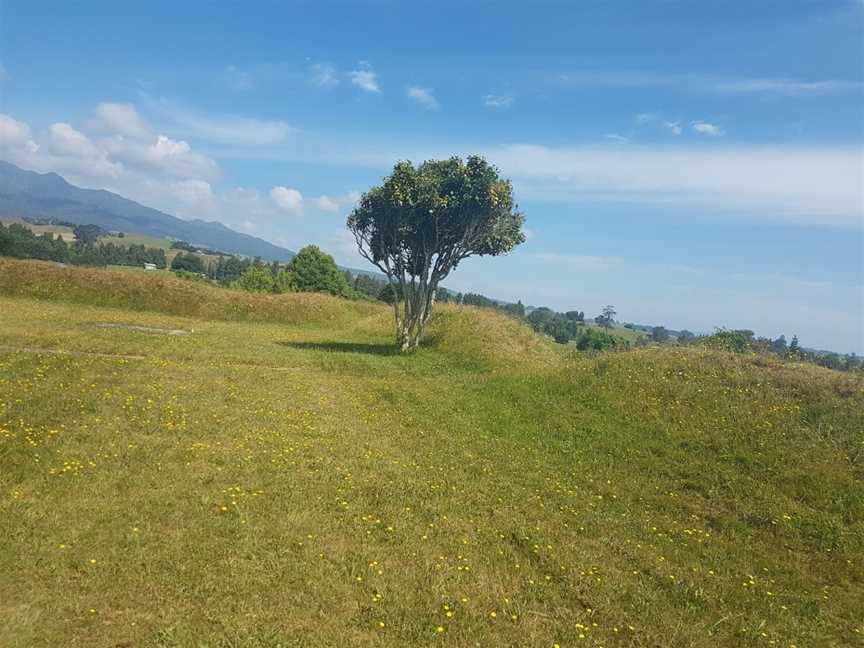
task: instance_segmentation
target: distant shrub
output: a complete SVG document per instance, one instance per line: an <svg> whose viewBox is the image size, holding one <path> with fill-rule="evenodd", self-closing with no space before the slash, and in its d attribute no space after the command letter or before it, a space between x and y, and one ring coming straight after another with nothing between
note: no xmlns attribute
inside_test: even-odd
<svg viewBox="0 0 864 648"><path fill-rule="evenodd" d="M204 275L199 273L191 272L184 270L173 270L172 272L174 276L186 280L199 282L204 283L210 283L210 280Z"/></svg>
<svg viewBox="0 0 864 648"><path fill-rule="evenodd" d="M171 263L171 270L182 270L202 274L206 273L206 267L202 259L194 253L181 253L174 257Z"/></svg>
<svg viewBox="0 0 864 648"><path fill-rule="evenodd" d="M698 344L712 349L739 353L752 352L754 347L754 331L743 329L735 330L720 329L716 330L714 334L698 338Z"/></svg>
<svg viewBox="0 0 864 648"><path fill-rule="evenodd" d="M288 265L288 269L293 273L296 290L304 292L325 292L339 296L347 296L349 292L349 286L344 275L339 269L331 256L312 244L301 249Z"/></svg>

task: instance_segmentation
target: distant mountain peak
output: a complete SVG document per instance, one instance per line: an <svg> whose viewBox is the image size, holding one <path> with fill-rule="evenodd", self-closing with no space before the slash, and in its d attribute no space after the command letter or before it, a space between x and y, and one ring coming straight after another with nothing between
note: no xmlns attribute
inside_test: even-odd
<svg viewBox="0 0 864 648"><path fill-rule="evenodd" d="M140 204L110 191L80 188L70 183L56 173L40 173L23 169L0 159L0 216L44 218L54 218L78 224L95 224L107 230L139 233L162 238L171 238L188 241L230 253L277 261L288 261L294 256L294 252L251 235L235 231L218 221L186 220Z"/></svg>

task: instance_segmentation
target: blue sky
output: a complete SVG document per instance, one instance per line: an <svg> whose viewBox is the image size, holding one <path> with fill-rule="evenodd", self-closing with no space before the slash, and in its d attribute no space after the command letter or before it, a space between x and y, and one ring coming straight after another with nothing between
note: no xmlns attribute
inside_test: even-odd
<svg viewBox="0 0 864 648"><path fill-rule="evenodd" d="M0 0L0 157L31 169L57 172L78 185L110 189L182 217L216 220L294 249L314 241L345 264L362 267L343 226L356 196L383 177L395 161L482 152L513 180L518 202L528 218L529 240L509 257L471 260L446 282L452 288L594 315L607 303L616 305L621 320L706 331L718 326L753 328L762 335L797 334L804 345L863 353L864 342L864 2L856 1L465 3L211 3L40 3Z"/></svg>

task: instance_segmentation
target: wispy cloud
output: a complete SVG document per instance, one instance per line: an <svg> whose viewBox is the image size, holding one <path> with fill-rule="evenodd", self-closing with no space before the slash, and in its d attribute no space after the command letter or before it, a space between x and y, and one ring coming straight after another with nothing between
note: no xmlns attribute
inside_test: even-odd
<svg viewBox="0 0 864 648"><path fill-rule="evenodd" d="M718 126L702 120L696 120L691 122L691 128L694 132L711 137L721 137L726 135L726 132Z"/></svg>
<svg viewBox="0 0 864 648"><path fill-rule="evenodd" d="M514 145L487 149L483 153L517 183L517 190L535 199L559 201L594 200L661 202L696 205L709 208L745 210L750 219L766 218L797 222L860 228L864 225L864 188L860 180L864 171L864 156L855 148L772 148L742 147L718 149L697 147L673 150L634 148L619 149L559 148L531 145Z"/></svg>
<svg viewBox="0 0 864 648"><path fill-rule="evenodd" d="M655 124L668 131L674 136L678 136L682 134L682 128L679 121L669 121L662 119L659 115L652 113L640 113L635 116L636 124L644 125Z"/></svg>
<svg viewBox="0 0 864 648"><path fill-rule="evenodd" d="M680 136L682 133L682 127L680 126L680 122L663 121L662 126L667 130L674 136Z"/></svg>
<svg viewBox="0 0 864 648"><path fill-rule="evenodd" d="M603 135L604 138L613 141L620 143L629 143L630 139L629 138L616 133L608 133Z"/></svg>
<svg viewBox="0 0 864 648"><path fill-rule="evenodd" d="M440 104L435 97L433 89L414 86L407 88L407 93L408 97L427 109L436 110L440 108Z"/></svg>
<svg viewBox="0 0 864 648"><path fill-rule="evenodd" d="M267 120L235 115L214 115L206 113L180 102L163 97L155 99L146 94L141 96L145 104L150 110L179 128L185 137L198 138L219 143L247 146L273 145L282 142L294 129L284 121Z"/></svg>
<svg viewBox="0 0 864 648"><path fill-rule="evenodd" d="M838 93L864 90L864 83L859 81L834 79L820 80L808 80L784 78L731 78L708 75L674 74L647 72L621 71L578 70L559 75L557 80L568 85L586 85L631 88L656 87L677 87L693 91L712 93L751 93L778 94L790 96Z"/></svg>
<svg viewBox="0 0 864 648"><path fill-rule="evenodd" d="M361 62L357 69L350 72L349 76L353 85L368 93L379 93L381 92L376 73L374 72L369 64L365 62Z"/></svg>
<svg viewBox="0 0 864 648"><path fill-rule="evenodd" d="M317 63L311 66L312 84L321 88L331 88L337 86L339 83L338 73L335 67L327 63Z"/></svg>
<svg viewBox="0 0 864 648"><path fill-rule="evenodd" d="M792 96L801 95L814 95L844 92L863 89L861 82L842 80L805 81L780 78L763 78L761 79L748 79L733 81L721 81L716 83L715 88L720 92L736 94L759 93L773 93Z"/></svg>
<svg viewBox="0 0 864 648"><path fill-rule="evenodd" d="M488 94L483 99L485 106L493 108L506 108L512 105L514 98L508 95L494 95Z"/></svg>

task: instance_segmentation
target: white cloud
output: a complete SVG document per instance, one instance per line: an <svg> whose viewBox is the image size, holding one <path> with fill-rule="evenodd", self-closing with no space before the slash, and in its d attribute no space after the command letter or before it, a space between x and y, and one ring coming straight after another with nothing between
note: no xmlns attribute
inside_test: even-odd
<svg viewBox="0 0 864 648"><path fill-rule="evenodd" d="M691 121L691 127L694 132L712 137L720 137L726 135L725 131L721 128L713 124L700 120Z"/></svg>
<svg viewBox="0 0 864 648"><path fill-rule="evenodd" d="M351 83L365 92L374 93L380 93L380 88L376 74L367 63L361 62L358 68L350 72Z"/></svg>
<svg viewBox="0 0 864 648"><path fill-rule="evenodd" d="M104 146L110 156L140 169L157 170L172 176L187 178L213 178L218 174L218 168L215 161L204 155L194 152L188 142L180 140L174 140L164 135L159 135L151 142L143 142L124 137L120 135L116 135L103 141Z"/></svg>
<svg viewBox="0 0 864 648"><path fill-rule="evenodd" d="M303 203L303 196L298 190L281 186L274 186L271 190L269 195L273 203L280 209L291 212L298 212L302 209Z"/></svg>
<svg viewBox="0 0 864 648"><path fill-rule="evenodd" d="M538 200L566 201L583 200L659 201L726 209L732 207L746 210L750 218L768 218L860 228L864 214L864 188L860 180L864 172L864 155L858 149L780 148L739 147L718 150L697 148L671 150L629 149L553 148L531 145L515 145L487 149L482 153L517 183L517 191Z"/></svg>
<svg viewBox="0 0 864 648"><path fill-rule="evenodd" d="M339 203L335 200L325 195L323 195L313 200L316 207L320 210L333 213L338 212L339 208Z"/></svg>
<svg viewBox="0 0 864 648"><path fill-rule="evenodd" d="M662 73L605 70L582 70L559 75L558 81L571 85L635 88L658 87L671 87L706 93L770 93L791 96L800 95L838 93L863 90L864 86L860 81L830 79L826 80L806 80L782 78L727 78L709 75L666 74Z"/></svg>
<svg viewBox="0 0 864 648"><path fill-rule="evenodd" d="M359 200L360 196L359 192L350 192L340 196L333 196L323 195L310 201L316 208L322 211L330 213L335 213L344 208L352 206Z"/></svg>
<svg viewBox="0 0 864 648"><path fill-rule="evenodd" d="M791 96L814 94L824 94L863 89L861 82L840 80L804 81L791 79L775 78L763 78L761 79L747 79L734 81L725 81L717 83L716 88L719 92L730 93L773 93Z"/></svg>
<svg viewBox="0 0 864 648"><path fill-rule="evenodd" d="M96 124L112 133L140 139L149 138L152 134L138 114L134 106L130 104L123 103L103 102L96 107Z"/></svg>
<svg viewBox="0 0 864 648"><path fill-rule="evenodd" d="M682 128L679 122L675 121L676 122L664 121L663 123L663 127L670 131L672 135L677 136L682 135Z"/></svg>
<svg viewBox="0 0 864 648"><path fill-rule="evenodd" d="M0 147L9 146L24 145L31 140L31 130L28 124L16 120L10 116L0 113Z"/></svg>
<svg viewBox="0 0 864 648"><path fill-rule="evenodd" d="M416 86L412 86L407 89L407 93L408 97L415 101L425 108L435 110L439 109L440 105L434 95L434 91L429 88L424 88Z"/></svg>
<svg viewBox="0 0 864 648"><path fill-rule="evenodd" d="M254 88L255 84L251 74L233 65L228 65L225 70L225 75L228 86L234 90L245 91Z"/></svg>
<svg viewBox="0 0 864 648"><path fill-rule="evenodd" d="M609 140L620 143L629 143L629 138L616 133L608 133L603 135L603 137Z"/></svg>
<svg viewBox="0 0 864 648"><path fill-rule="evenodd" d="M490 95L492 94L484 96L484 105L493 108L505 108L513 104L514 99L512 96L504 95Z"/></svg>
<svg viewBox="0 0 864 648"><path fill-rule="evenodd" d="M62 169L68 169L77 167L89 175L117 177L123 172L122 164L110 161L105 151L101 149L85 135L66 123L55 123L49 127L48 150L57 156L54 163Z"/></svg>
<svg viewBox="0 0 864 648"><path fill-rule="evenodd" d="M66 123L55 123L50 126L49 131L51 149L58 154L84 158L98 156L100 153L95 145L82 133Z"/></svg>
<svg viewBox="0 0 864 648"><path fill-rule="evenodd" d="M361 256L358 250L356 242L353 235L344 228L340 228L332 233L329 237L321 241L320 246L326 251L332 255L339 265L357 268L366 268L374 271L379 272L377 268L372 267L370 263Z"/></svg>
<svg viewBox="0 0 864 648"><path fill-rule="evenodd" d="M273 145L282 142L294 129L284 121L274 121L234 115L211 115L203 113L182 103L162 97L156 100L144 94L144 100L148 108L171 122L188 137L195 137L214 142L247 146Z"/></svg>
<svg viewBox="0 0 864 648"><path fill-rule="evenodd" d="M640 113L636 115L635 120L638 124L642 125L657 124L664 129L670 132L672 135L677 136L681 135L683 130L678 121L670 121L662 120L657 114L651 113Z"/></svg>
<svg viewBox="0 0 864 648"><path fill-rule="evenodd" d="M194 208L200 208L207 209L215 198L210 184L203 180L189 179L172 183L172 187L178 199L184 203Z"/></svg>
<svg viewBox="0 0 864 648"><path fill-rule="evenodd" d="M318 63L311 66L312 81L313 85L323 88L331 88L338 85L339 81L336 69L332 65L325 63Z"/></svg>

